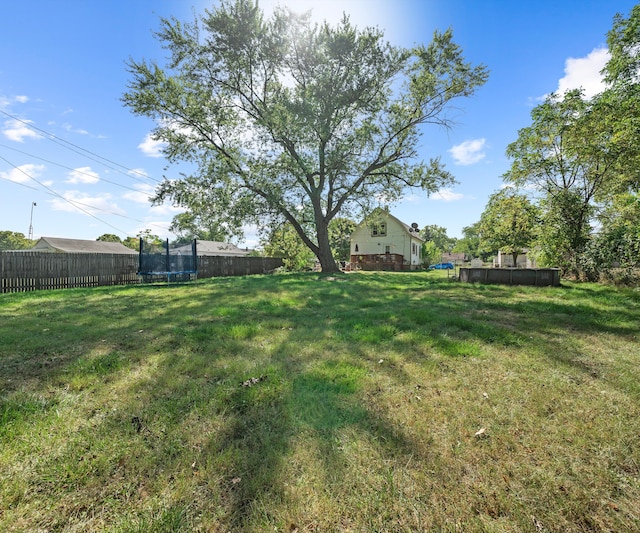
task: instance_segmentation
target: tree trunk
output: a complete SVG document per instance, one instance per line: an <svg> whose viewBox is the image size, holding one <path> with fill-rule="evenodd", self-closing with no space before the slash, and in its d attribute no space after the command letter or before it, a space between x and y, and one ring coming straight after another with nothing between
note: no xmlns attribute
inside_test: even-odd
<svg viewBox="0 0 640 533"><path fill-rule="evenodd" d="M517 268L517 258L519 254L519 252L517 251L513 252L512 251L513 263L513 267L516 268Z"/></svg>
<svg viewBox="0 0 640 533"><path fill-rule="evenodd" d="M335 272L339 272L340 268L333 257L329 241L328 227L328 223L323 219L320 220L316 219L316 225L318 244L318 253L316 254L321 266L321 271L329 273Z"/></svg>

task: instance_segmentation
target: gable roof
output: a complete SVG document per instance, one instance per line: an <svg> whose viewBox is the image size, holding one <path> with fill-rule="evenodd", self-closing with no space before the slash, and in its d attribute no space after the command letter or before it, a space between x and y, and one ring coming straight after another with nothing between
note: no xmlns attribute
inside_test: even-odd
<svg viewBox="0 0 640 533"><path fill-rule="evenodd" d="M198 255L221 256L245 256L251 253L247 250L243 250L239 248L234 244L215 241L197 240L196 244ZM172 249L171 253L191 253L191 244L183 246Z"/></svg>
<svg viewBox="0 0 640 533"><path fill-rule="evenodd" d="M394 220L403 227L406 232L412 237L424 243L424 239L420 235L418 229L414 230L411 226L403 222L392 214L378 208L371 213L376 215L374 216L383 216ZM359 224L361 225L366 224L366 218Z"/></svg>
<svg viewBox="0 0 640 533"><path fill-rule="evenodd" d="M100 253L123 254L138 254L138 251L129 248L120 243L112 242L85 240L48 237L41 237L31 250L35 250L68 253Z"/></svg>

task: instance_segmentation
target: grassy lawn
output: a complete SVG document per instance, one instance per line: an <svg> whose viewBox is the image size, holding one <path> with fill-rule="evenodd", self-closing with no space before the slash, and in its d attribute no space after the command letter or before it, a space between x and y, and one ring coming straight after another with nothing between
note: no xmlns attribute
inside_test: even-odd
<svg viewBox="0 0 640 533"><path fill-rule="evenodd" d="M585 284L567 284L559 288L483 286L449 282L442 272L423 273L359 273L330 278L305 274L210 279L191 285L126 287L0 295L0 531L40 531L187 532L196 531L355 531L567 532L640 531L640 291Z"/></svg>

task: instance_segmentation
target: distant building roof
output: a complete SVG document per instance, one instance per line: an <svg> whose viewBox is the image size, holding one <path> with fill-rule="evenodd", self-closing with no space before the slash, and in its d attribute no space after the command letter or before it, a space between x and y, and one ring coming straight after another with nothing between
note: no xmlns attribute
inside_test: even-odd
<svg viewBox="0 0 640 533"><path fill-rule="evenodd" d="M449 253L443 253L442 256L442 260L445 261L464 261L466 258L466 254L463 252L451 252Z"/></svg>
<svg viewBox="0 0 640 533"><path fill-rule="evenodd" d="M139 252L129 248L120 243L112 242L85 240L48 237L41 237L32 249L38 251L46 251L64 253L99 253L122 254L136 254Z"/></svg>
<svg viewBox="0 0 640 533"><path fill-rule="evenodd" d="M214 256L246 256L251 252L248 250L239 249L235 244L213 241L197 240L197 255ZM170 253L182 253L191 254L191 244L190 244L175 248Z"/></svg>

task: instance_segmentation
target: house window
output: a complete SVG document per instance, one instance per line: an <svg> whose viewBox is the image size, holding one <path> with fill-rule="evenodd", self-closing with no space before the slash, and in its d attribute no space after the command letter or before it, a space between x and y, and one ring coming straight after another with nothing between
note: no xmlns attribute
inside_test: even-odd
<svg viewBox="0 0 640 533"><path fill-rule="evenodd" d="M391 250L391 249L390 245L385 245L385 254L389 254Z"/></svg>
<svg viewBox="0 0 640 533"><path fill-rule="evenodd" d="M387 230L386 223L381 223L379 224L373 225L371 228L371 237L386 236L387 234Z"/></svg>
<svg viewBox="0 0 640 533"><path fill-rule="evenodd" d="M355 251L356 253L359 252L359 248L357 242L355 245Z"/></svg>

